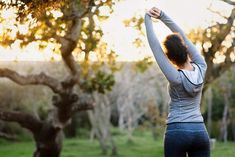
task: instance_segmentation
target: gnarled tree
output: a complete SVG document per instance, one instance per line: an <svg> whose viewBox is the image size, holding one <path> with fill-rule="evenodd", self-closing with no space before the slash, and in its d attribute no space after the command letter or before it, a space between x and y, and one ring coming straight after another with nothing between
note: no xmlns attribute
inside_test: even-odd
<svg viewBox="0 0 235 157"><path fill-rule="evenodd" d="M40 74L24 75L10 69L5 68L0 70L0 77L5 77L22 86L29 85L41 85L49 87L54 93L52 99L53 109L48 112L47 119L43 120L30 114L13 111L7 111L0 108L0 119L9 122L15 122L32 132L36 144L36 148L33 157L59 157L61 152L63 139L63 129L69 121L72 115L78 111L92 109L94 101L87 92L91 92L95 90L102 92L110 89L114 82L95 81L97 76L93 73L93 77L89 77L87 73L84 77L83 70L88 67L78 64L74 56L85 53L84 57L88 59L90 51L96 52L97 46L100 41L100 37L102 36L102 32L87 19L92 18L108 18L101 13L100 8L105 7L111 11L112 4L112 0L58 0L54 1L48 0L20 0L6 1L0 1L0 6L1 10L12 10L15 14L15 21L10 22L16 27L16 31L13 37L11 28L5 28L0 36L0 45L8 47L17 42L23 47L35 42L40 48L44 48L49 43L54 45L54 51L60 54L63 61L67 67L68 71L64 80L60 80L42 72ZM23 32L18 28L23 25L27 25L27 32ZM85 40L89 32L91 37L89 41ZM0 18L2 24L9 19ZM54 10L58 13L53 13ZM91 29L90 32L86 30Z"/></svg>

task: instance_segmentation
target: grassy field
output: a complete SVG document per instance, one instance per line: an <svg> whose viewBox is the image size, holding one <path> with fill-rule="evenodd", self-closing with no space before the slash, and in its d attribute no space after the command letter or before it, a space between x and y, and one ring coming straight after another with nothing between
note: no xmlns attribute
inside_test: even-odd
<svg viewBox="0 0 235 157"><path fill-rule="evenodd" d="M122 135L115 136L115 140L117 144L119 153L118 157L163 157L163 145L161 136L158 141L153 140L149 132L145 132L141 133L135 134L133 143L127 143L126 136ZM61 157L106 157L111 155L101 155L101 153L98 142L92 142L87 139L80 139L78 138L74 139L65 139L64 146ZM13 143L0 140L0 157L31 157L34 149L34 143L29 141ZM212 152L212 157L234 157L235 151L235 143L230 143L224 144L220 143L216 143L216 148Z"/></svg>

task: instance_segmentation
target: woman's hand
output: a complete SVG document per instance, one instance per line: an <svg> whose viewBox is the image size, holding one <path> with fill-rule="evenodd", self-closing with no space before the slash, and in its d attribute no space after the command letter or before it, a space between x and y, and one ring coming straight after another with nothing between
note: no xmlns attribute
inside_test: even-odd
<svg viewBox="0 0 235 157"><path fill-rule="evenodd" d="M161 10L155 7L154 7L148 11L147 14L152 17L156 19L159 19L160 18Z"/></svg>

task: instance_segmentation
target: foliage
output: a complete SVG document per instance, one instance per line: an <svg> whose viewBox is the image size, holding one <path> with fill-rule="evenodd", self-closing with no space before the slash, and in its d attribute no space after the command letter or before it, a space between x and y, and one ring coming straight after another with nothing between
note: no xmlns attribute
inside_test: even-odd
<svg viewBox="0 0 235 157"><path fill-rule="evenodd" d="M133 44L138 48L139 48L144 45L143 40L141 37L145 37L143 36L145 35L143 27L144 19L143 17L139 15L135 15L135 16L129 19L124 20L123 22L125 27L130 27L134 29L138 32L139 36L139 38L138 36L135 40L134 38Z"/></svg>
<svg viewBox="0 0 235 157"><path fill-rule="evenodd" d="M104 94L107 91L111 91L113 85L115 84L114 75L110 74L106 74L105 72L99 71L97 72L96 72L95 76L90 78L84 82L84 89L89 92L93 91L94 90L98 91L99 92Z"/></svg>
<svg viewBox="0 0 235 157"><path fill-rule="evenodd" d="M144 59L137 62L136 61L135 67L136 65L136 70L141 73L144 73L153 63L152 59L150 58L152 57L145 57Z"/></svg>
<svg viewBox="0 0 235 157"><path fill-rule="evenodd" d="M65 4L66 0L15 0L11 1L7 0L4 0L0 2L0 8L8 9L11 8L15 8L17 11L17 18L18 20L22 20L28 16L30 13L34 19L39 17L47 11L50 10L54 9L58 9L60 7Z"/></svg>
<svg viewBox="0 0 235 157"><path fill-rule="evenodd" d="M212 51L212 45L213 41L219 38L218 35L219 31L224 29L226 28L224 28L226 24L220 25L214 25L205 29L202 28L192 29L189 34L190 39L196 44L199 45L202 50L204 54L208 52ZM213 57L213 61L215 62L217 61L218 63L219 58L222 57L230 56L233 52L227 52L227 50L231 47L229 46L234 46L233 35L235 30L234 27L232 27L230 32L225 39L221 44L220 48L217 50ZM227 58L229 62L232 59L228 58ZM228 53L230 54L227 54Z"/></svg>
<svg viewBox="0 0 235 157"><path fill-rule="evenodd" d="M104 15L101 10L103 8L112 12L113 0L107 0L103 1L99 0L92 1L80 0L74 0L78 5L80 15L73 15L71 8L73 5L73 1L63 0L58 0L54 1L48 0L44 1L40 0L18 0L10 2L2 2L2 9L0 13L6 9L12 9L12 12L17 15L16 19L13 18L7 19L2 18L3 28L2 34L0 34L0 45L7 47L14 45L19 45L23 48L31 44L37 45L39 49L47 48L48 45L52 45L51 51L57 54L61 54L61 37L66 39L70 37L65 33L69 32L73 24L73 16L80 16L78 17L82 22L82 26L78 35L80 38L76 41L76 47L73 52L75 59L81 61L81 75L84 80L90 80L82 85L88 85L88 87L84 87L84 90L89 89L89 91L93 90L97 90L101 92L105 92L107 86L107 90L111 90L111 88L114 83L112 79L113 72L119 70L115 64L116 56L115 51L108 49L107 44L102 41L103 32L99 26L99 22L107 19L109 15ZM111 72L107 72L107 70L100 71L105 64L109 65ZM94 81L95 77L97 79L101 78L110 79L110 81ZM98 62L90 62L94 57ZM110 83L109 85L105 84L101 88L103 82ZM21 31L22 27L28 31ZM91 7L90 12L85 12ZM16 20L19 16L20 21ZM35 17L28 16L25 15L31 15ZM96 85L93 83L99 83ZM100 76L103 75L107 76Z"/></svg>

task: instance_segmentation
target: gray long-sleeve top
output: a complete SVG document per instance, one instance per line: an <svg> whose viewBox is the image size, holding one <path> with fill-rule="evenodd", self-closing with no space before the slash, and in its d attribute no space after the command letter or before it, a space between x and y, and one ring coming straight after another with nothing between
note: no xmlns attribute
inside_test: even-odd
<svg viewBox="0 0 235 157"><path fill-rule="evenodd" d="M169 111L168 117L166 122L167 124L177 122L203 122L203 118L200 111L200 107L201 95L205 76L207 68L207 65L204 59L200 54L196 48L192 43L186 36L182 29L169 17L162 11L159 18L172 32L178 32L182 37L187 47L190 54L190 57L192 61L191 63L195 70L176 69L170 62L163 51L154 31L151 18L147 13L145 16L145 23L148 41L151 49L158 64L161 70L169 82L168 90L170 97L169 107Z"/></svg>

